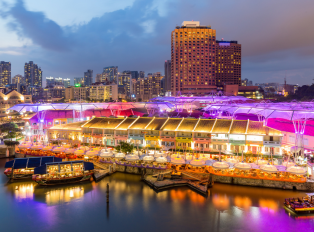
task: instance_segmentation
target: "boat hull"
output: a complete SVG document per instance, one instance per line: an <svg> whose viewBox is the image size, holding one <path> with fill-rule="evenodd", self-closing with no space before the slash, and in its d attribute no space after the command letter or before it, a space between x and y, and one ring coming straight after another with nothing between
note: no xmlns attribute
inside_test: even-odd
<svg viewBox="0 0 314 232"><path fill-rule="evenodd" d="M289 205L284 203L285 208L289 210L290 211L291 211L296 214L309 214L314 213L314 207L310 208L301 208L295 209L293 208Z"/></svg>
<svg viewBox="0 0 314 232"><path fill-rule="evenodd" d="M55 179L43 180L45 179L35 180L36 184L37 183L40 185L45 186L58 185L69 184L81 182L86 181L90 181L92 177L92 174L87 174L87 175L71 178L59 179Z"/></svg>

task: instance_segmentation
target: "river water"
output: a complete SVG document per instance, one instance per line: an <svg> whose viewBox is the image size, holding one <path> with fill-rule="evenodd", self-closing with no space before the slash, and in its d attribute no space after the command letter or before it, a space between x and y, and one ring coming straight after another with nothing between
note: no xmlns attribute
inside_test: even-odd
<svg viewBox="0 0 314 232"><path fill-rule="evenodd" d="M258 232L273 231L314 231L314 216L295 217L283 208L283 198L306 196L303 192L218 184L211 189L207 198L202 196L187 188L181 187L157 193L139 180L141 176L121 173L116 173L99 181L73 185L50 187L41 187L31 181L8 183L7 178L3 173L6 159L0 159L0 225L1 231L13 232L18 231L86 231L156 231L160 232L169 231L219 231L223 232L242 231ZM108 208L106 202L106 186L108 182L110 186L110 202Z"/></svg>

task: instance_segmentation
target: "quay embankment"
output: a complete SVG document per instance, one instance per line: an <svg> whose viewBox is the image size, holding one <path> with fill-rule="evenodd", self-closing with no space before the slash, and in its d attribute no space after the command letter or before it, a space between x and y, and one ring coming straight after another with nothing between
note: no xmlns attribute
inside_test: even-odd
<svg viewBox="0 0 314 232"><path fill-rule="evenodd" d="M306 180L306 181L301 183L299 182L279 181L280 180L259 179L255 179L240 177L223 176L212 174L212 175L214 182L227 184L242 185L256 187L260 187L275 188L279 189L296 190L313 192L314 190L314 181L310 180Z"/></svg>
<svg viewBox="0 0 314 232"><path fill-rule="evenodd" d="M205 179L211 176L213 182L228 184L240 185L256 187L261 187L282 189L293 190L305 191L314 192L314 181L307 179L301 182L293 181L284 181L284 179L268 178L269 179L255 178L248 178L240 176L235 176L219 175L219 173L214 173L206 172L204 173L197 173L197 175L201 176ZM123 165L95 162L96 164L99 163L102 165L103 169L109 169L110 165L114 171L119 172L142 175L144 169L147 176L146 181L149 185L154 185L153 188L158 191L171 187L183 186L183 185L187 186L188 185L186 180L182 181L171 181L167 180L159 181L152 176L172 170L168 168L161 168L163 169L144 167L141 168L137 167L128 166L125 164ZM195 172L186 170L185 173L190 173L191 175L195 175Z"/></svg>

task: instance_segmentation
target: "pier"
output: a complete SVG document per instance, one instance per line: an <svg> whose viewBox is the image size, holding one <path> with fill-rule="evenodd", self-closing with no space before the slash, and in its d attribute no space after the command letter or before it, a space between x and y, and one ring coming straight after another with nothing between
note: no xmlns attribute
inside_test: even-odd
<svg viewBox="0 0 314 232"><path fill-rule="evenodd" d="M213 186L213 182L209 174L207 177L201 176L197 176L197 175L193 173L185 172L180 173L180 177L173 177L173 173L170 171L153 175L145 175L142 179L143 181L156 191L161 191L176 187L179 187L186 186L199 193L206 196L208 192L208 189Z"/></svg>

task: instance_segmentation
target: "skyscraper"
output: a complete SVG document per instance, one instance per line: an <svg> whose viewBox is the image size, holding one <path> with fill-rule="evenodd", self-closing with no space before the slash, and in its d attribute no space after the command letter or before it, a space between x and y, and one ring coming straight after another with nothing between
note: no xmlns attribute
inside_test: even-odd
<svg viewBox="0 0 314 232"><path fill-rule="evenodd" d="M84 85L84 78L82 77L74 77L74 86L76 86L80 85L80 86Z"/></svg>
<svg viewBox="0 0 314 232"><path fill-rule="evenodd" d="M125 74L123 73L118 75L118 90L119 94L124 95L126 96L124 97L128 99L131 98L131 95L133 92L132 78L131 74Z"/></svg>
<svg viewBox="0 0 314 232"><path fill-rule="evenodd" d="M216 86L227 85L237 85L241 86L241 45L236 41L216 41Z"/></svg>
<svg viewBox="0 0 314 232"><path fill-rule="evenodd" d="M41 68L38 68L38 65L33 63L33 61L29 61L29 63L25 63L24 68L24 76L25 82L27 86L37 86L42 87L42 72Z"/></svg>
<svg viewBox="0 0 314 232"><path fill-rule="evenodd" d="M102 80L102 74L96 74L95 81L95 83L101 82Z"/></svg>
<svg viewBox="0 0 314 232"><path fill-rule="evenodd" d="M145 76L145 72L144 71L140 71L139 74L139 78L144 78Z"/></svg>
<svg viewBox="0 0 314 232"><path fill-rule="evenodd" d="M56 77L55 80L55 85L62 86L64 85L63 79L60 77Z"/></svg>
<svg viewBox="0 0 314 232"><path fill-rule="evenodd" d="M12 79L12 84L24 84L24 77L22 75L19 74L15 75Z"/></svg>
<svg viewBox="0 0 314 232"><path fill-rule="evenodd" d="M63 84L66 89L68 87L71 86L71 80L68 78L64 79L63 80Z"/></svg>
<svg viewBox="0 0 314 232"><path fill-rule="evenodd" d="M138 71L134 71L127 70L123 72L123 73L127 74L131 74L132 78L133 79L138 80L139 76L139 72Z"/></svg>
<svg viewBox="0 0 314 232"><path fill-rule="evenodd" d="M53 77L46 77L46 84L47 88L49 86L54 86L55 84L55 78Z"/></svg>
<svg viewBox="0 0 314 232"><path fill-rule="evenodd" d="M158 72L153 74L148 72L148 76L144 78L141 78L133 84L133 92L135 96L137 101L147 101L151 99L151 98L158 97L161 93L161 81L162 77L160 73L161 72Z"/></svg>
<svg viewBox="0 0 314 232"><path fill-rule="evenodd" d="M0 86L4 86L10 84L11 84L11 63L9 62L1 61L0 64Z"/></svg>
<svg viewBox="0 0 314 232"><path fill-rule="evenodd" d="M166 94L166 92L170 92L171 90L171 60L166 60L164 64L164 75L163 86L163 90Z"/></svg>
<svg viewBox="0 0 314 232"><path fill-rule="evenodd" d="M171 85L172 93L174 96L182 94L203 95L216 90L215 81L216 36L216 31L209 26L201 26L199 21L184 21L181 27L177 26L175 30L171 34Z"/></svg>
<svg viewBox="0 0 314 232"><path fill-rule="evenodd" d="M102 78L102 82L106 81L106 80L110 82L114 81L115 83L119 82L117 80L118 70L118 66L109 66L111 67L106 67L103 69Z"/></svg>
<svg viewBox="0 0 314 232"><path fill-rule="evenodd" d="M93 82L93 70L89 70L91 69L87 70L87 72L84 72L84 85L87 86L91 86L91 85Z"/></svg>

